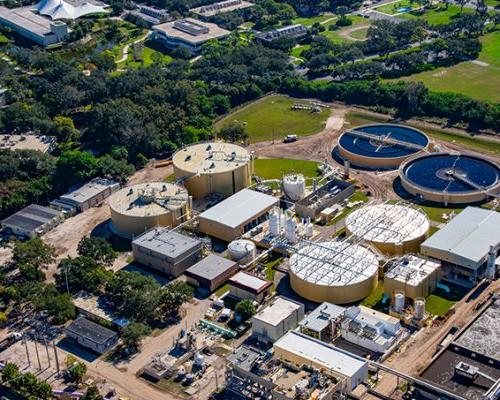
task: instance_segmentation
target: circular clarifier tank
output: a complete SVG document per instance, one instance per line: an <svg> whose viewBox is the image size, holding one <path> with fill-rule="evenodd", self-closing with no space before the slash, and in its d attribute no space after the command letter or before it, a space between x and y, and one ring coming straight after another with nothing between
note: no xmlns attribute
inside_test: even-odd
<svg viewBox="0 0 500 400"><path fill-rule="evenodd" d="M486 201L491 197L500 193L500 167L492 161L480 157L469 155L445 153L435 153L413 158L401 165L399 172L403 188L411 194L427 201L437 202L447 204L465 204Z"/></svg>
<svg viewBox="0 0 500 400"><path fill-rule="evenodd" d="M373 168L397 168L402 162L427 148L429 140L425 134L418 130L404 125L386 124L374 124L355 127L344 132L339 139L338 146L340 155L345 159L349 160L352 165Z"/></svg>

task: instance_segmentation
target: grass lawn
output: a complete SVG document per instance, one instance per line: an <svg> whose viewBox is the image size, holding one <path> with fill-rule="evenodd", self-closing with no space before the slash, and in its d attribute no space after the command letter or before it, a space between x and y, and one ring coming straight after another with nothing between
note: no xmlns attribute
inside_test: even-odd
<svg viewBox="0 0 500 400"><path fill-rule="evenodd" d="M500 68L500 31L497 31L489 33L481 37L482 49L478 58L481 61L488 63L492 66ZM500 70L496 72L499 74Z"/></svg>
<svg viewBox="0 0 500 400"><path fill-rule="evenodd" d="M255 159L255 175L262 177L264 179L281 179L283 175L290 173L300 173L307 177L316 177L320 175L320 173L317 168L318 167L318 163L314 161L287 159Z"/></svg>
<svg viewBox="0 0 500 400"><path fill-rule="evenodd" d="M134 60L133 49L131 48L129 49L129 53L126 61L118 64L118 68L126 69L127 68L132 68L149 67L157 60L164 64L170 63L173 59L172 57L162 52L156 48L156 44L152 42L146 42L140 51L142 60Z"/></svg>
<svg viewBox="0 0 500 400"><path fill-rule="evenodd" d="M302 52L310 48L310 45L304 45L300 46L294 47L290 53L290 55L295 57L299 58L302 56Z"/></svg>
<svg viewBox="0 0 500 400"><path fill-rule="evenodd" d="M294 103L308 104L308 100L303 100L291 98L284 96L269 96L252 103L232 113L220 120L215 124L215 128L219 129L226 123L236 120L242 123L246 124L246 130L249 135L251 143L273 140L280 140L289 134L295 134L299 136L311 135L322 130L330 113L328 109L323 109L318 113L314 113L307 110L290 110Z"/></svg>
<svg viewBox="0 0 500 400"><path fill-rule="evenodd" d="M441 216L444 214L451 214L453 211L456 214L460 213L464 208L457 208L436 206L422 205L417 206L427 214L428 218L433 221L442 223L448 221Z"/></svg>
<svg viewBox="0 0 500 400"><path fill-rule="evenodd" d="M350 208L344 208L344 210L334 218L326 224L329 226L333 225L345 218L351 213L353 212L362 206L363 205L360 205ZM369 200L367 196L362 192L360 191L356 191L349 199L350 202L361 201L366 202ZM336 232L334 236L337 236L343 232Z"/></svg>
<svg viewBox="0 0 500 400"><path fill-rule="evenodd" d="M446 314L451 307L455 304L455 302L434 294L430 294L426 299L426 311L431 314L436 316L440 316Z"/></svg>
<svg viewBox="0 0 500 400"><path fill-rule="evenodd" d="M498 141L494 141L483 138L477 138L470 136L457 135L439 130L415 126L416 128L421 130L431 137L441 140L457 143L469 148L494 154L500 154L500 144ZM366 124L381 123L387 122L389 121L366 113L355 111L350 111L346 117L346 127L353 127Z"/></svg>
<svg viewBox="0 0 500 400"><path fill-rule="evenodd" d="M273 284L271 288L273 292L277 289L275 289L274 279L276 271L275 271L274 267L280 264L283 260L283 258L277 254L271 253L266 263L264 263L265 267L265 271L266 279L274 283Z"/></svg>
<svg viewBox="0 0 500 400"><path fill-rule="evenodd" d="M440 25L448 23L455 15L460 14L460 7L455 5L449 5L448 10L443 3L440 3L438 7L431 9L427 10L421 14L410 12L404 13L397 16L398 18L407 19L420 19L425 20L431 25ZM469 8L464 8L463 12L473 12Z"/></svg>
<svg viewBox="0 0 500 400"><path fill-rule="evenodd" d="M379 7L375 8L375 10L386 14L392 15L397 14L403 12L407 12L405 11L398 11L399 9L404 8L409 8L414 9L419 7L419 4L416 2L408 0L402 0L395 3L386 4Z"/></svg>
<svg viewBox="0 0 500 400"><path fill-rule="evenodd" d="M293 20L293 24L301 24L305 26L311 26L315 23L317 22L321 23L327 20L336 17L333 15L317 15L319 16L309 17L310 18L300 17Z"/></svg>
<svg viewBox="0 0 500 400"><path fill-rule="evenodd" d="M343 27L339 29L333 30L328 30L329 26L334 25L336 21L332 21L324 25L327 27L326 31L320 33L321 35L326 37L336 43L351 42L355 39L365 39L371 21L362 17L354 15L349 15L348 18L352 20L353 24L349 26ZM352 30L363 26L367 27L358 30L354 30L352 33L348 33Z"/></svg>
<svg viewBox="0 0 500 400"><path fill-rule="evenodd" d="M384 291L383 280L379 280L376 289L367 297L362 301L361 301L360 305L367 306L365 307L373 308L382 300L384 293Z"/></svg>
<svg viewBox="0 0 500 400"><path fill-rule="evenodd" d="M225 293L230 290L230 288L229 283L226 283L218 289L215 293L216 296L219 297L220 297Z"/></svg>
<svg viewBox="0 0 500 400"><path fill-rule="evenodd" d="M10 42L10 41L5 35L0 32L0 45L6 44Z"/></svg>
<svg viewBox="0 0 500 400"><path fill-rule="evenodd" d="M430 226L429 231L429 237L431 236L438 231L439 231L439 228L435 226Z"/></svg>

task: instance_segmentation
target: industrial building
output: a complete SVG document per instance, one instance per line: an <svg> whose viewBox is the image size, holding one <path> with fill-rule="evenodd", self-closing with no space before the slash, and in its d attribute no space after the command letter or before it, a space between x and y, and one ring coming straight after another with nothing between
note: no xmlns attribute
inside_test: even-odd
<svg viewBox="0 0 500 400"><path fill-rule="evenodd" d="M214 254L209 255L185 271L187 282L201 289L211 293L223 285L239 270L239 266L236 262L219 256Z"/></svg>
<svg viewBox="0 0 500 400"><path fill-rule="evenodd" d="M61 211L46 207L32 204L26 207L1 221L2 230L3 229L9 230L14 235L22 237L30 238L44 234L56 226L64 220L64 215Z"/></svg>
<svg viewBox="0 0 500 400"><path fill-rule="evenodd" d="M200 231L212 237L227 241L231 241L238 238L268 219L268 213L270 209L279 203L278 199L272 196L259 192L248 189L243 189L235 194L200 214L198 218Z"/></svg>
<svg viewBox="0 0 500 400"><path fill-rule="evenodd" d="M196 199L203 199L208 195L216 193L226 197L230 196L247 187L251 184L253 169L252 159L249 152L242 147L231 143L216 142L198 143L179 150L174 154L172 159L176 179L182 181L189 193Z"/></svg>
<svg viewBox="0 0 500 400"><path fill-rule="evenodd" d="M189 11L194 14L197 14L198 16L208 18L220 14L230 12L247 8L254 6L254 4L248 1L240 0L226 0L222 1L213 3L190 9Z"/></svg>
<svg viewBox="0 0 500 400"><path fill-rule="evenodd" d="M365 167L375 169L384 169L397 168L403 161L416 154L425 150L429 144L429 140L425 134L417 129L402 125L388 124L374 124L359 126L348 130L341 135L338 142L338 150L340 155L344 160L348 160L353 166Z"/></svg>
<svg viewBox="0 0 500 400"><path fill-rule="evenodd" d="M307 35L308 31L306 27L300 24L291 25L256 34L256 38L261 41L265 43L270 43L277 40L285 38L295 39L299 39Z"/></svg>
<svg viewBox="0 0 500 400"><path fill-rule="evenodd" d="M352 392L357 386L368 379L368 363L353 357L340 349L296 331L291 331L276 342L273 347L274 351L274 356L299 368L306 366L312 367L324 372L326 374L330 374L343 382L348 393Z"/></svg>
<svg viewBox="0 0 500 400"><path fill-rule="evenodd" d="M252 317L252 331L254 336L260 341L266 343L273 343L283 336L289 331L295 329L304 316L304 306L303 304L281 296L274 297L272 302Z"/></svg>
<svg viewBox="0 0 500 400"><path fill-rule="evenodd" d="M261 303L267 295L272 284L272 282L260 278L254 275L241 271L229 279L230 295L235 298L240 300L247 299Z"/></svg>
<svg viewBox="0 0 500 400"><path fill-rule="evenodd" d="M96 296L87 292L81 291L72 298L72 301L78 313L86 318L103 325L109 326L110 323L120 328L128 325L131 322L125 318L117 317L112 310L104 295Z"/></svg>
<svg viewBox="0 0 500 400"><path fill-rule="evenodd" d="M298 217L305 218L309 218L312 220L316 220L325 209L339 203L353 195L356 187L351 183L337 179L331 179L295 203L295 210Z"/></svg>
<svg viewBox="0 0 500 400"><path fill-rule="evenodd" d="M119 338L117 333L96 323L89 320L84 317L79 317L65 328L66 337L70 338L80 345L91 350L96 353L102 354L108 351L117 344Z"/></svg>
<svg viewBox="0 0 500 400"><path fill-rule="evenodd" d="M184 18L184 19L168 22L153 26L153 31L152 38L164 44L167 48L174 49L178 47L184 47L193 54L198 54L205 43L211 40L226 38L231 32L223 29L212 23L204 22L191 18Z"/></svg>
<svg viewBox="0 0 500 400"><path fill-rule="evenodd" d="M441 263L419 257L412 255L408 255L401 258L390 261L384 276L384 290L385 294L392 297L396 292L404 294L405 297L414 300L420 297L426 298L435 290L440 279L441 267Z"/></svg>
<svg viewBox="0 0 500 400"><path fill-rule="evenodd" d="M332 241L320 243L305 243L291 255L289 262L289 276L292 289L302 297L315 302L322 302L326 301L337 304L351 303L367 297L377 286L379 266L377 256L370 250L362 246L344 241Z"/></svg>
<svg viewBox="0 0 500 400"><path fill-rule="evenodd" d="M42 46L49 46L58 44L66 40L69 34L69 30L67 24L62 21L53 21L37 13L33 6L28 6L10 9L0 5L0 24L12 30L31 41Z"/></svg>
<svg viewBox="0 0 500 400"><path fill-rule="evenodd" d="M164 227L154 228L132 241L132 250L135 261L147 267L154 269L171 276L177 277L184 273L187 269L196 263L201 258L202 248L202 244L200 240L176 232Z"/></svg>
<svg viewBox="0 0 500 400"><path fill-rule="evenodd" d="M54 149L56 144L56 140L54 136L37 135L33 134L13 135L0 135L0 150L4 149L17 150L35 150L40 151L46 153L46 152L50 153ZM6 90L0 87L0 97L2 92ZM0 102L0 108L2 105L0 100Z"/></svg>
<svg viewBox="0 0 500 400"><path fill-rule="evenodd" d="M456 216L442 228L434 234L422 244L421 249L422 254L442 262L443 273L447 279L466 286L472 286L480 279L488 275L489 270L494 272L500 246L500 212L469 206Z"/></svg>
<svg viewBox="0 0 500 400"><path fill-rule="evenodd" d="M112 227L113 231L120 236L127 238L133 238L155 227L161 226L168 227L174 227L189 219L191 215L191 206L189 197L187 192L183 187L173 184L162 182L153 182L149 183L144 183L124 188L113 194L109 200L109 206L111 211Z"/></svg>
<svg viewBox="0 0 500 400"><path fill-rule="evenodd" d="M387 204L369 205L361 208L353 212L347 217L345 222L347 234L363 239L384 253L393 255L419 251L420 245L427 237L430 224L426 214L422 211L404 204Z"/></svg>
<svg viewBox="0 0 500 400"><path fill-rule="evenodd" d="M411 159L401 165L399 172L402 186L407 192L421 200L440 203L447 205L456 204L469 204L486 201L500 194L500 167L497 163L481 157L469 155L452 153L432 153Z"/></svg>
<svg viewBox="0 0 500 400"><path fill-rule="evenodd" d="M108 197L119 189L119 183L112 180L100 178L95 178L89 182L71 189L69 192L61 196L57 199L51 202L52 206L65 210L72 209L82 212L92 207L98 206L100 204Z"/></svg>
<svg viewBox="0 0 500 400"><path fill-rule="evenodd" d="M156 25L167 21L172 18L167 10L154 7L143 4L140 4L136 10L131 11L131 14L135 15L141 18L147 22L151 25Z"/></svg>

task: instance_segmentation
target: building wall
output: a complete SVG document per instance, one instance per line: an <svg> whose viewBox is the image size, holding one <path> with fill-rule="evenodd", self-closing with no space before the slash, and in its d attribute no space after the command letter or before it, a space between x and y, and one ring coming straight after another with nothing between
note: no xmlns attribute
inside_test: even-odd
<svg viewBox="0 0 500 400"><path fill-rule="evenodd" d="M352 165L358 166L362 166L378 168L398 168L401 163L410 157L411 157L419 153L415 153L409 156L397 157L392 158L386 157L368 157L353 153L347 150L340 145L338 147L341 157L350 161Z"/></svg>
<svg viewBox="0 0 500 400"><path fill-rule="evenodd" d="M425 298L431 294L436 288L440 276L439 269L430 274L417 285L412 285L406 284L397 280L385 277L384 280L384 291L387 295L392 296L396 291L400 291L404 292L406 297L413 300L418 297L423 297Z"/></svg>
<svg viewBox="0 0 500 400"><path fill-rule="evenodd" d="M186 274L187 281L194 286L202 288L211 292L216 290L223 285L238 271L239 267L236 262L232 267L228 269L213 279L209 279L199 276L199 277L191 275Z"/></svg>
<svg viewBox="0 0 500 400"><path fill-rule="evenodd" d="M262 292L258 294L248 291L230 284L230 295L238 299L247 299L261 303L264 299L267 292L267 289Z"/></svg>
<svg viewBox="0 0 500 400"><path fill-rule="evenodd" d="M255 316L252 319L252 332L258 339L264 342L274 342L276 341L289 331L297 328L298 324L304 317L304 306L296 310L285 319L278 324L271 324L260 319Z"/></svg>
<svg viewBox="0 0 500 400"><path fill-rule="evenodd" d="M94 342L82 336L75 334L74 332L66 331L66 335L75 341L80 345L89 349L97 353L102 354L106 352L116 345L118 341L118 335L114 336L104 343L100 344Z"/></svg>
<svg viewBox="0 0 500 400"><path fill-rule="evenodd" d="M346 304L361 300L371 294L376 287L378 282L378 273L356 284L335 287L323 285L319 285L305 281L294 274L290 272L289 276L292 289L301 296L311 301L321 303L325 301L336 304Z"/></svg>
<svg viewBox="0 0 500 400"><path fill-rule="evenodd" d="M134 260L143 265L154 269L171 276L177 277L184 273L189 268L201 259L201 250L202 246L201 243L191 250L177 259L172 261L164 255L133 243L132 246Z"/></svg>

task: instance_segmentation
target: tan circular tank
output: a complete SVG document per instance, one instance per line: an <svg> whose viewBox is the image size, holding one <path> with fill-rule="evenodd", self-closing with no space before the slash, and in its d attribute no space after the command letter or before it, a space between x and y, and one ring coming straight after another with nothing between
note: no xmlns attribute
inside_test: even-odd
<svg viewBox="0 0 500 400"><path fill-rule="evenodd" d="M109 204L112 222L112 228L115 233L123 237L132 238L139 235L156 226L176 226L188 219L190 215L189 197L186 189L177 185L161 182L155 182L135 185L121 189L110 197Z"/></svg>
<svg viewBox="0 0 500 400"><path fill-rule="evenodd" d="M378 260L375 254L368 249L361 246L344 242L325 242L321 243L308 245L292 255L289 262L289 275L291 288L299 295L311 301L320 303L325 301L337 304L345 304L358 301L370 295L377 285L378 279Z"/></svg>
<svg viewBox="0 0 500 400"><path fill-rule="evenodd" d="M177 180L182 180L190 195L197 199L201 199L212 193L218 193L227 197L250 185L252 173L252 163L250 154L245 148L231 143L217 142L211 142L192 145L179 150L173 156L174 173Z"/></svg>

